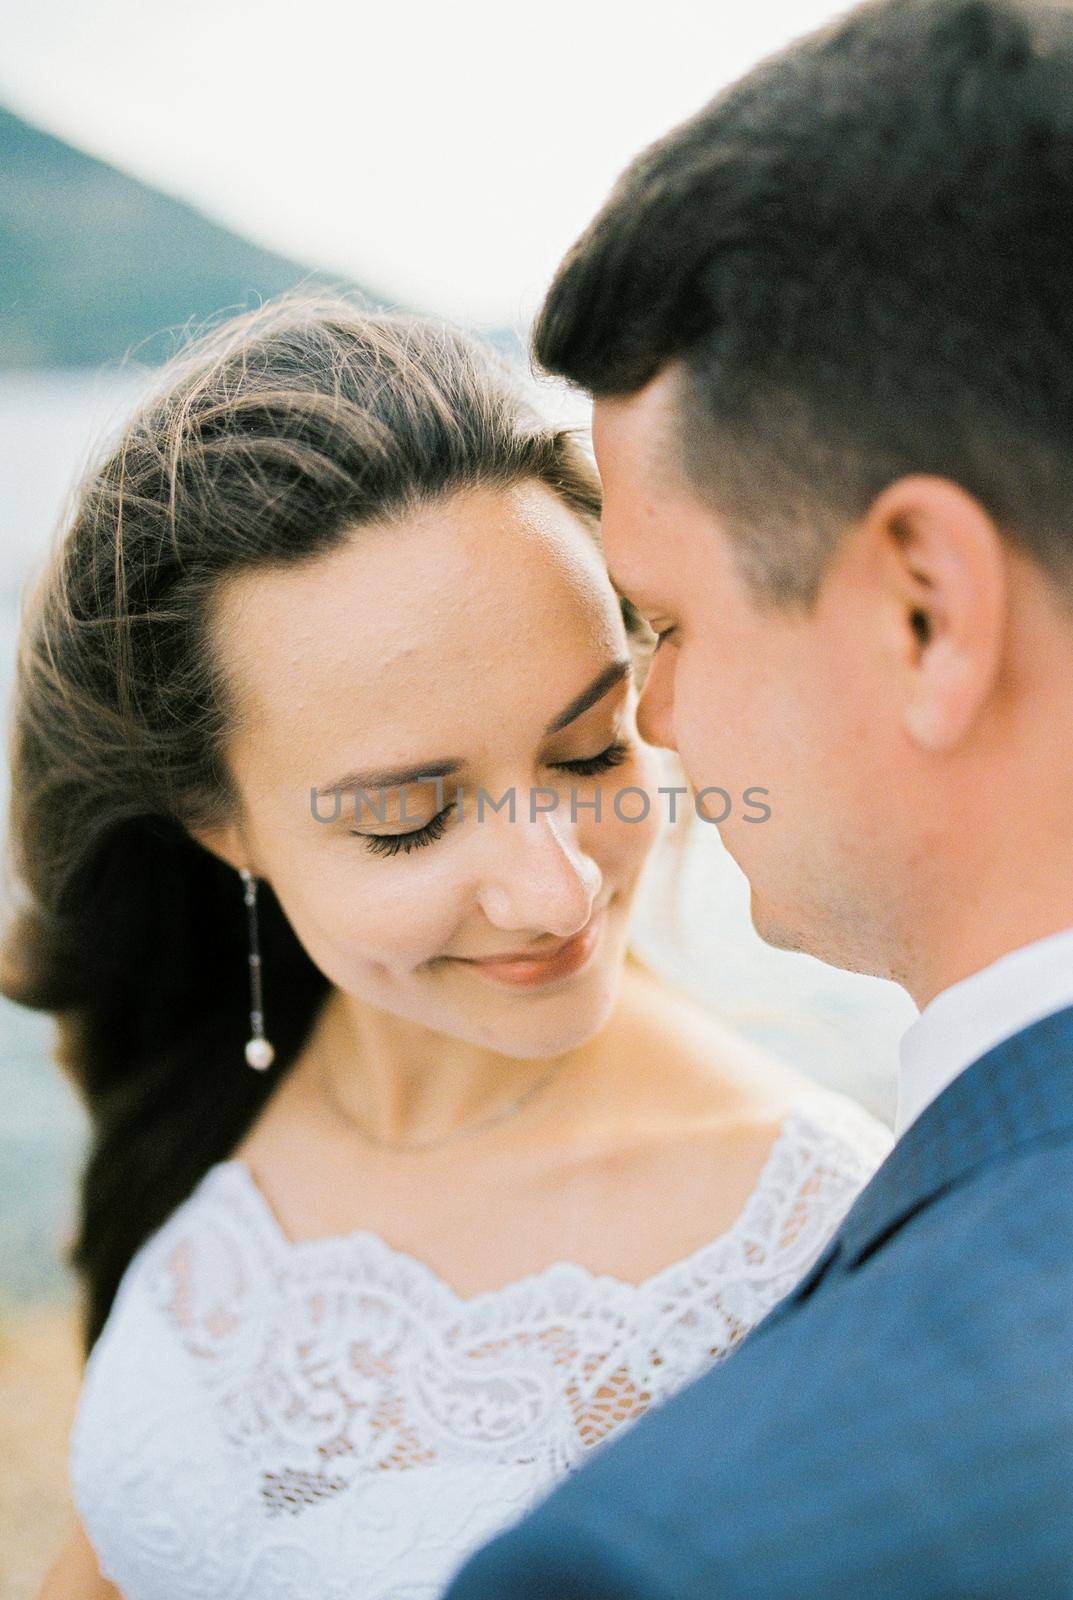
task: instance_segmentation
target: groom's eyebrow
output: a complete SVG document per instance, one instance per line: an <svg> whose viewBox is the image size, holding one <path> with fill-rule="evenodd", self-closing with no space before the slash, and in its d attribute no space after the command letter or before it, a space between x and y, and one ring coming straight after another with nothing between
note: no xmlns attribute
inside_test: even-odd
<svg viewBox="0 0 1073 1600"><path fill-rule="evenodd" d="M575 720L614 686L632 673L632 664L627 658L615 661L607 668L560 713L544 730L546 735L559 731Z"/></svg>
<svg viewBox="0 0 1073 1600"><path fill-rule="evenodd" d="M614 574L608 570L608 575L613 589L618 599L622 601L626 601L636 609L640 611L640 602L636 599L634 594L625 589L615 578Z"/></svg>

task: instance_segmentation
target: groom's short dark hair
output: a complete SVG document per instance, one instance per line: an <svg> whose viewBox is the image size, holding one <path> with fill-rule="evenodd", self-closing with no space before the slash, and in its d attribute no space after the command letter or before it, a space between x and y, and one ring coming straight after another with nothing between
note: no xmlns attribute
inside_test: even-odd
<svg viewBox="0 0 1073 1600"><path fill-rule="evenodd" d="M1073 11L1057 0L872 0L767 59L635 159L559 270L534 328L536 361L599 397L633 394L671 362L680 361L675 434L688 481L725 518L756 588L776 599L810 604L839 535L895 476L920 471L952 478L980 500L1006 533L1066 585L1073 585Z"/></svg>

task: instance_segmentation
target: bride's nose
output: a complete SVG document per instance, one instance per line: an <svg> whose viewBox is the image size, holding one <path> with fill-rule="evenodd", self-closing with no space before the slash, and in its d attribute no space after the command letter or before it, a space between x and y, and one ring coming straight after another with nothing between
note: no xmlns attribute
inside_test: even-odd
<svg viewBox="0 0 1073 1600"><path fill-rule="evenodd" d="M485 874L478 890L478 900L489 921L500 928L569 937L586 925L603 881L599 865L578 845L577 825L557 812L538 813L530 818L519 805L516 821L504 816L488 831Z"/></svg>

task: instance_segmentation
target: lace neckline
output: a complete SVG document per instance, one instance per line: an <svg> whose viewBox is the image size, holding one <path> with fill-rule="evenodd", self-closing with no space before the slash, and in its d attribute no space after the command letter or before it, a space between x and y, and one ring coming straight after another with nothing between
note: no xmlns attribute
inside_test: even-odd
<svg viewBox="0 0 1073 1600"><path fill-rule="evenodd" d="M778 1186L778 1169L793 1161L801 1145L811 1145L824 1123L796 1107L785 1115L755 1182L740 1211L728 1227L693 1250L636 1282L565 1260L555 1261L524 1275L465 1296L420 1257L389 1243L375 1231L363 1227L348 1233L293 1240L288 1237L246 1161L232 1157L213 1166L203 1181L226 1185L246 1203L245 1210L271 1255L287 1266L309 1266L315 1263L343 1264L365 1255L387 1273L405 1278L448 1309L467 1313L501 1300L552 1286L599 1288L623 1297L643 1297L706 1268L712 1260L741 1252L749 1236L760 1228L769 1205L769 1189Z"/></svg>

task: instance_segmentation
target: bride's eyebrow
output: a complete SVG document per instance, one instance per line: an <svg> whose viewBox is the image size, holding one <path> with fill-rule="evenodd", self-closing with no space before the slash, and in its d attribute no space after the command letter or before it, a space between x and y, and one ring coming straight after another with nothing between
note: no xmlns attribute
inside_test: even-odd
<svg viewBox="0 0 1073 1600"><path fill-rule="evenodd" d="M387 789L452 775L462 770L466 764L462 759L447 759L395 768L350 772L314 791L319 799L337 790L359 788L364 790ZM603 671L553 719L544 731L545 735L559 731L575 720L614 686L632 673L632 663L628 659L615 661Z"/></svg>
<svg viewBox="0 0 1073 1600"><path fill-rule="evenodd" d="M545 735L559 731L575 720L613 686L632 674L632 663L627 658L615 661L608 667L559 714L544 730Z"/></svg>
<svg viewBox="0 0 1073 1600"><path fill-rule="evenodd" d="M464 769L465 762L459 759L430 762L402 767L349 772L315 791L317 799L336 791L357 788L368 791L406 786L424 780L431 780L452 775Z"/></svg>

